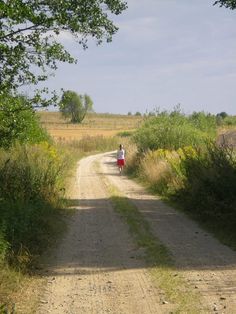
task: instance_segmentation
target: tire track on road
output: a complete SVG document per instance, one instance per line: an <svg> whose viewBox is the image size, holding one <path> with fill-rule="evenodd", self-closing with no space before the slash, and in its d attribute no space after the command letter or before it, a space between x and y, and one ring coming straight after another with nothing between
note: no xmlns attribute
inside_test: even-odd
<svg viewBox="0 0 236 314"><path fill-rule="evenodd" d="M154 285L150 275L146 268L142 255L134 243L129 233L127 225L121 221L120 217L113 209L108 197L105 186L98 171L94 165L103 155L95 155L81 160L79 164L76 181L71 203L77 204L75 213L71 218L68 232L46 268L48 272L48 281L39 311L40 314L50 313L55 314L65 313L70 314L103 314L107 313L118 314L147 314L170 313L172 305L162 303L163 293Z"/></svg>

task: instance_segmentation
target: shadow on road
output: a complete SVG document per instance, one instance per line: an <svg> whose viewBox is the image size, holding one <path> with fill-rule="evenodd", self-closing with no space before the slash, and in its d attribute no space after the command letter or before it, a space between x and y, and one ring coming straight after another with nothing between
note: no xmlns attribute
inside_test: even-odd
<svg viewBox="0 0 236 314"><path fill-rule="evenodd" d="M83 275L98 271L119 270L143 268L145 253L144 249L137 247L130 236L128 231L128 227L113 210L111 202L107 199L86 199L82 200L72 199L68 201L69 207L73 207L76 209L75 213L71 218L71 223L70 228L58 251L52 256L49 268L48 275L72 275L76 273ZM170 250L173 258L176 262L175 269L188 270L199 270L236 269L236 252L232 252L228 247L220 244L206 232L199 229L197 225L193 222L186 228L181 221L178 228L173 226L179 218L160 201L143 200L131 199L130 201L142 208L142 214L145 215L151 226L153 234L158 233L158 237ZM220 246L220 250L216 249ZM166 265L158 265L164 267Z"/></svg>

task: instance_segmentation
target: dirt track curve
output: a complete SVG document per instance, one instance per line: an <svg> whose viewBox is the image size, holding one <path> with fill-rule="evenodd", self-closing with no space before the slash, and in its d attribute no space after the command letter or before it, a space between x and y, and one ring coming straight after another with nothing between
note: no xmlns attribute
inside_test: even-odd
<svg viewBox="0 0 236 314"><path fill-rule="evenodd" d="M101 179L103 175L137 206L151 225L152 231L170 250L177 267L189 283L199 291L202 296L203 303L209 307L209 313L228 314L236 314L236 253L220 243L209 234L199 228L195 223L162 202L158 198L147 193L144 188L123 176L118 175L115 163L115 153L107 153L88 157L80 161L78 169L71 202L76 211L71 219L68 232L47 266L49 275L38 313L97 314L144 314L173 313L173 305L163 302L164 298L163 293L155 286L142 258L142 251L135 246L127 227L113 209L108 197L105 185ZM100 168L96 164L100 162Z"/></svg>

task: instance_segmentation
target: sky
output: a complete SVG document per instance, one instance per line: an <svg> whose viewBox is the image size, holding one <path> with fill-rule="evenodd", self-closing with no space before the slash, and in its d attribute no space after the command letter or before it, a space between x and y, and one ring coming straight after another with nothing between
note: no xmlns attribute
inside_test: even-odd
<svg viewBox="0 0 236 314"><path fill-rule="evenodd" d="M74 43L71 37L64 35L63 43L72 54L78 58L77 65L61 64L54 77L47 82L49 88L58 90L62 87L66 90L73 90L80 94L87 93L93 100L95 112L102 113L134 114L138 112L144 113L156 110L166 110L170 111L179 104L181 108L187 115L195 111L203 111L215 114L225 111L229 114L236 115L236 12L231 10L217 6L213 6L214 0L128 0L128 9L118 16L111 18L119 28L111 43L104 43L98 47L94 42L90 44L87 50Z"/></svg>

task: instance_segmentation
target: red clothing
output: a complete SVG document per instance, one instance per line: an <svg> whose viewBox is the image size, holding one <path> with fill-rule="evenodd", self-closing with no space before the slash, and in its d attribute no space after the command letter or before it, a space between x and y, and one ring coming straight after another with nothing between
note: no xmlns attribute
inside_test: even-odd
<svg viewBox="0 0 236 314"><path fill-rule="evenodd" d="M123 159L118 159L117 161L117 165L120 166L124 166L125 164L125 160Z"/></svg>

